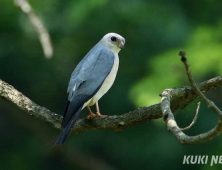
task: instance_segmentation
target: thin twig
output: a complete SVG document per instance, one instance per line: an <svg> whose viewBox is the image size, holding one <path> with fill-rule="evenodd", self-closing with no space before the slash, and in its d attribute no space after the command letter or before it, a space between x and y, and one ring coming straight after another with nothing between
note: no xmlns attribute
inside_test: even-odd
<svg viewBox="0 0 222 170"><path fill-rule="evenodd" d="M52 57L53 53L53 48L51 44L50 36L48 32L40 18L36 15L32 9L31 5L29 4L28 0L15 0L15 4L19 7L21 8L22 12L26 14L28 17L30 21L34 27L36 32L38 33L39 39L43 49L44 54L47 59L50 59Z"/></svg>
<svg viewBox="0 0 222 170"><path fill-rule="evenodd" d="M190 125L184 128L180 128L180 130L185 131L185 130L189 130L196 122L197 119L200 106L200 102L198 102L196 111L195 116L193 120Z"/></svg>
<svg viewBox="0 0 222 170"><path fill-rule="evenodd" d="M185 66L186 70L191 86L195 92L199 96L202 98L209 108L210 107L216 114L217 112L218 116L222 117L222 113L218 107L203 94L199 89L193 79L190 69L188 62L185 56L186 54L186 52L184 51L180 51L179 54L181 57L181 59Z"/></svg>
<svg viewBox="0 0 222 170"><path fill-rule="evenodd" d="M188 145L206 142L221 134L222 132L222 123L221 112L213 102L206 98L197 86L193 80L193 78L191 74L190 68L187 61L186 56L185 58L186 52L184 51L180 51L179 55L181 56L181 59L184 64L185 65L187 74L191 85L195 93L201 97L207 104L211 109L217 113L218 117L218 122L216 126L207 132L194 136L189 136L184 133L179 127L176 122L170 107L171 103L171 97L172 89L168 89L163 91L164 92L160 95L162 96L161 103L161 109L164 117L164 121L166 122L168 130L173 133L176 138L183 144L190 144Z"/></svg>

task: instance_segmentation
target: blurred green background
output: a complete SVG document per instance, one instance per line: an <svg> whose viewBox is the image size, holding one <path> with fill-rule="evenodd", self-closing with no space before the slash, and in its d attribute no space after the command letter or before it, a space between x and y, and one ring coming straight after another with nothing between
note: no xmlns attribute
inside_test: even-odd
<svg viewBox="0 0 222 170"><path fill-rule="evenodd" d="M27 17L14 4L13 0L0 0L0 78L12 85L28 97L40 105L48 108L52 111L62 115L67 101L66 91L71 73L77 64L92 47L108 32L115 32L125 37L126 41L125 49L120 52L120 66L117 77L113 87L100 101L100 108L103 114L112 115L122 114L142 106L148 106L160 102L159 95L164 89L189 85L184 68L178 55L179 50L186 50L193 74L197 83L222 74L222 0L198 0L194 1L178 0L165 1L137 0L46 0L42 1L30 0L36 14L42 19L50 34L54 49L54 57L50 60L45 59L38 37ZM156 120L132 127L120 133L116 133L106 130L88 131L78 135L70 135L63 147L56 148L52 147L60 132L49 124L25 114L15 106L9 102L0 98L0 169L12 170L85 169L164 169L221 169L221 165L182 165L184 155L222 155L222 135L209 142L192 146L182 146L171 133L167 131L162 119ZM217 123L217 116L202 102L197 123L186 133L193 135L207 131ZM176 114L176 119L181 127L185 127L191 122L195 112L197 99L190 105ZM206 95L222 108L222 98L221 88L217 88ZM88 114L86 109L80 116L84 117Z"/></svg>

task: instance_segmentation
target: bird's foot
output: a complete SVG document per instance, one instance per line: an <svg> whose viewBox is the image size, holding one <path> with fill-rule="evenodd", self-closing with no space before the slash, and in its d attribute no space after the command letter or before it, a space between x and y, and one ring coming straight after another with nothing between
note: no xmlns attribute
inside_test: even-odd
<svg viewBox="0 0 222 170"><path fill-rule="evenodd" d="M97 117L96 114L95 114L91 112L87 117L87 119L91 119Z"/></svg>
<svg viewBox="0 0 222 170"><path fill-rule="evenodd" d="M101 115L101 113L97 112L96 115L96 117L107 117L107 115Z"/></svg>

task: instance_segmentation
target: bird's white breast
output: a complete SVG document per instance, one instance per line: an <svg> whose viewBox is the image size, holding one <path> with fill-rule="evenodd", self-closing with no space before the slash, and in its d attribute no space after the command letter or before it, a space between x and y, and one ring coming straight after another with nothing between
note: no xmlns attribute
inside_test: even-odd
<svg viewBox="0 0 222 170"><path fill-rule="evenodd" d="M103 84L99 90L88 103L87 105L91 106L95 104L111 87L113 85L114 81L115 80L119 65L119 58L117 53L115 56L115 57L113 66L111 71L104 81Z"/></svg>

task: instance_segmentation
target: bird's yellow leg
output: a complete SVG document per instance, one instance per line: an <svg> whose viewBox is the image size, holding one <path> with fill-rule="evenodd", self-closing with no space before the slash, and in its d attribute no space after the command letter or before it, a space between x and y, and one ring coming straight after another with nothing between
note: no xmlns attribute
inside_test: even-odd
<svg viewBox="0 0 222 170"><path fill-rule="evenodd" d="M96 117L96 113L95 115L91 110L89 106L87 106L87 110L89 111L89 115L86 117L89 119L95 118Z"/></svg>
<svg viewBox="0 0 222 170"><path fill-rule="evenodd" d="M108 115L101 115L99 108L99 105L97 101L96 103L96 111L97 109L96 117L106 117Z"/></svg>

